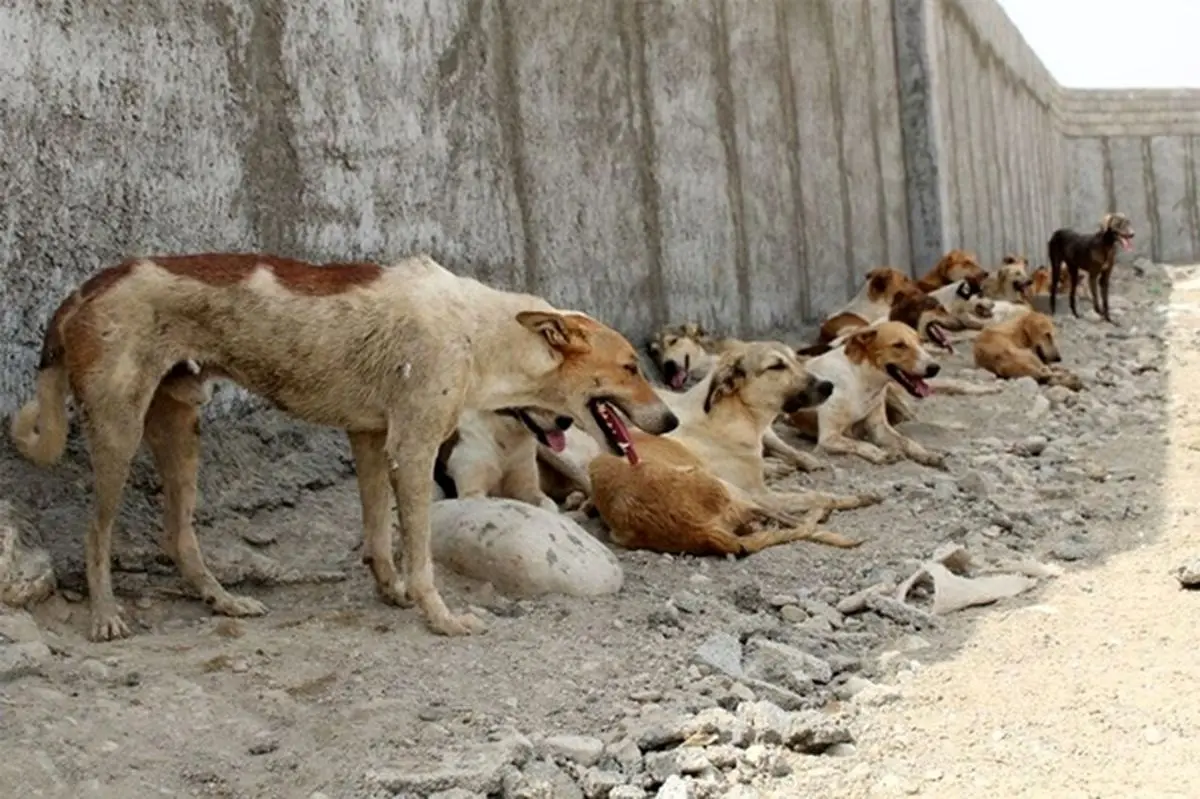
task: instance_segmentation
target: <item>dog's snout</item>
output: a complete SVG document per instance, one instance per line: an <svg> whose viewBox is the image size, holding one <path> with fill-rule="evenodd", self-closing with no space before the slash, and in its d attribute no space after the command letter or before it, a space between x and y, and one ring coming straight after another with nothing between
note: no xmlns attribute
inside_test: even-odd
<svg viewBox="0 0 1200 799"><path fill-rule="evenodd" d="M560 430L564 431L570 428L574 421L572 417L563 415L558 415L555 420L555 426Z"/></svg>
<svg viewBox="0 0 1200 799"><path fill-rule="evenodd" d="M934 378L940 371L940 365L936 363L931 363L926 367L924 377L927 378Z"/></svg>
<svg viewBox="0 0 1200 799"><path fill-rule="evenodd" d="M663 362L662 369L665 377L669 379L680 370L680 365L675 361L671 359L668 359Z"/></svg>
<svg viewBox="0 0 1200 799"><path fill-rule="evenodd" d="M825 380L818 380L814 389L817 395L822 401L827 399L832 395L834 388L832 382Z"/></svg>
<svg viewBox="0 0 1200 799"><path fill-rule="evenodd" d="M664 434L669 433L677 428L679 424L679 419L673 412L667 411L662 420L659 432L659 434Z"/></svg>

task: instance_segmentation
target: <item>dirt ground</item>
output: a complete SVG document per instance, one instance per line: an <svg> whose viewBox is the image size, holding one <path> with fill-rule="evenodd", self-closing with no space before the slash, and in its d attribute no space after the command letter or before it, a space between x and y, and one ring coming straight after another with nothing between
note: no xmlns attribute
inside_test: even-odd
<svg viewBox="0 0 1200 799"><path fill-rule="evenodd" d="M45 642L45 656L0 676L0 795L63 797L356 797L433 795L407 774L460 764L516 739L533 751L502 782L447 779L441 796L609 797L664 796L1173 796L1188 793L1186 756L1199 707L1182 699L1197 668L1183 653L1196 604L1169 573L1186 555L1200 405L1200 289L1188 272L1146 265L1141 275L1124 265L1112 289L1120 329L1058 309L1062 354L1089 386L1078 395L1016 381L992 397L930 397L906 432L951 455L945 473L908 463L880 467L842 457L826 472L786 479L791 484L886 491L882 505L832 516L828 527L868 539L858 551L790 544L736 562L619 552L626 584L615 597L512 600L440 568L438 582L451 606L481 608L490 626L485 636L450 640L428 634L416 612L380 605L355 550L361 524L346 446L337 435L299 427L271 412L256 409L205 427L200 539L219 579L268 603L270 615L235 622L213 617L191 597L155 548L159 488L145 461L139 466L117 537L117 589L138 634L125 641L93 645L84 638L81 544L87 509L87 474L77 440L66 463L46 473L27 466L0 444L0 479L53 554L62 590L27 617L0 615L0 652L25 639ZM726 768L711 751L704 766L658 770L645 735L661 719L780 695L770 684L736 684L696 658L721 633L752 646L767 638L809 648L831 672L790 689L801 705L846 715L853 740L818 755L788 755L784 764L746 757ZM1067 571L1017 599L941 617L836 610L845 598L873 585L897 583L947 540L991 562L1030 556ZM852 678L891 686L882 702L846 701ZM945 361L947 374L983 382L966 345ZM643 742L641 754L620 754L632 738Z"/></svg>

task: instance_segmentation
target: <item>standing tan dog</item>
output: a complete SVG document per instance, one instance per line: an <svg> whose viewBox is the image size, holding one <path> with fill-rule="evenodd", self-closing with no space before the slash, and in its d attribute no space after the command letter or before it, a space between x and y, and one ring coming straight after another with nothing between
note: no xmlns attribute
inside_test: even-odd
<svg viewBox="0 0 1200 799"><path fill-rule="evenodd" d="M1069 297L1072 314L1078 318L1076 306L1076 290L1079 283L1079 271L1085 271L1088 276L1088 284L1095 312L1106 321L1115 324L1111 318L1109 304L1109 284L1115 263L1118 243L1124 250L1130 250L1135 233L1131 221L1122 213L1107 213L1101 220L1099 229L1091 234L1085 234L1066 228L1055 230L1048 242L1048 252L1051 272L1050 287L1050 315L1056 314L1056 298L1064 265L1069 276Z"/></svg>
<svg viewBox="0 0 1200 799"><path fill-rule="evenodd" d="M401 605L415 599L432 630L447 635L469 634L482 626L472 615L452 615L435 585L430 548L432 476L439 445L451 435L463 411L533 406L568 416L617 454L627 453L631 442L618 409L638 426L662 434L679 423L639 371L636 351L620 334L584 314L557 310L538 297L500 291L452 273L422 254L387 268L366 263L320 266L266 255L207 254L133 259L97 273L62 303L47 327L37 381L37 396L12 419L12 434L21 453L41 465L60 458L67 436L66 398L72 392L81 411L95 475L95 506L85 545L93 640L115 639L129 634L112 591L110 557L112 528L132 461L144 436L164 482L165 547L190 585L219 613L258 616L266 611L260 602L228 593L205 566L192 525L199 455L197 389L207 378L226 377L307 422L347 429L355 461L363 509L365 557L383 599ZM395 499L403 542L403 579L396 569L389 519L389 488ZM178 367L190 361L200 366L198 376Z"/></svg>
<svg viewBox="0 0 1200 799"><path fill-rule="evenodd" d="M1029 310L1008 321L988 327L977 338L974 345L974 359L976 366L1004 379L1031 377L1043 384L1062 385L1078 392L1083 384L1078 376L1059 366L1061 358L1056 339L1054 324L1050 317L1037 311Z"/></svg>
<svg viewBox="0 0 1200 799"><path fill-rule="evenodd" d="M636 465L602 453L589 464L595 507L611 529L613 541L625 547L702 555L744 555L772 545L801 540L812 540L847 548L859 543L815 527L831 510L861 507L880 501L878 497L866 495L839 496L815 492L773 493L766 488L762 452L764 435L777 415L817 404L828 398L833 389L829 383L811 378L790 348L774 342L753 342L723 354L713 372L695 389L703 392L703 404L692 413L681 412L679 428L663 437L633 433L638 456ZM753 525L764 520L789 525L788 529L753 531ZM801 520L792 514L809 513Z"/></svg>

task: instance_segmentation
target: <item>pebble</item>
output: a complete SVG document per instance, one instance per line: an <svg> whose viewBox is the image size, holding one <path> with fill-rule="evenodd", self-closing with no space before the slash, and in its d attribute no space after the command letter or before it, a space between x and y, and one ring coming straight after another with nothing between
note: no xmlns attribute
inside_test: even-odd
<svg viewBox="0 0 1200 799"><path fill-rule="evenodd" d="M1143 730L1143 736L1146 742L1151 745L1157 745L1163 743L1166 739L1166 735L1158 728L1151 726Z"/></svg>
<svg viewBox="0 0 1200 799"><path fill-rule="evenodd" d="M603 742L597 738L575 735L560 735L545 739L545 750L549 753L570 760L583 766L591 766L598 762L603 754L605 747Z"/></svg>

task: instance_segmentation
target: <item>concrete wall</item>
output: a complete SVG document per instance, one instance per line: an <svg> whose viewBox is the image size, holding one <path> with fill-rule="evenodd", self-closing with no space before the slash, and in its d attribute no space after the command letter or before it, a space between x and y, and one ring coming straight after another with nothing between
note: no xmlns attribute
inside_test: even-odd
<svg viewBox="0 0 1200 799"><path fill-rule="evenodd" d="M1057 110L1058 86L999 6L992 0L897 0L897 24L902 36L899 52L906 143L911 143L910 161L918 164L910 186L915 259L929 266L949 248L962 247L977 252L985 265L995 265L1006 253L1039 253L1053 228L1057 227L1065 176Z"/></svg>
<svg viewBox="0 0 1200 799"><path fill-rule="evenodd" d="M1130 216L1138 233L1135 252L1166 263L1194 263L1200 261L1200 115L1200 90L1141 90L1137 91L1073 90L1062 93L1062 125L1071 183L1065 209L1067 223L1084 228L1094 227L1103 213L1118 210Z"/></svg>
<svg viewBox="0 0 1200 799"><path fill-rule="evenodd" d="M535 291L562 305L590 310L636 338L662 322L692 319L742 334L795 325L829 311L873 265L909 262L904 162L897 101L890 0L674 0L648 3L564 0L441 0L423 3L254 1L183 4L165 0L17 0L0 8L0 239L0 412L10 411L28 389L45 320L73 283L99 267L129 255L153 252L258 249L314 259L388 259L425 248L448 265L498 285Z"/></svg>

